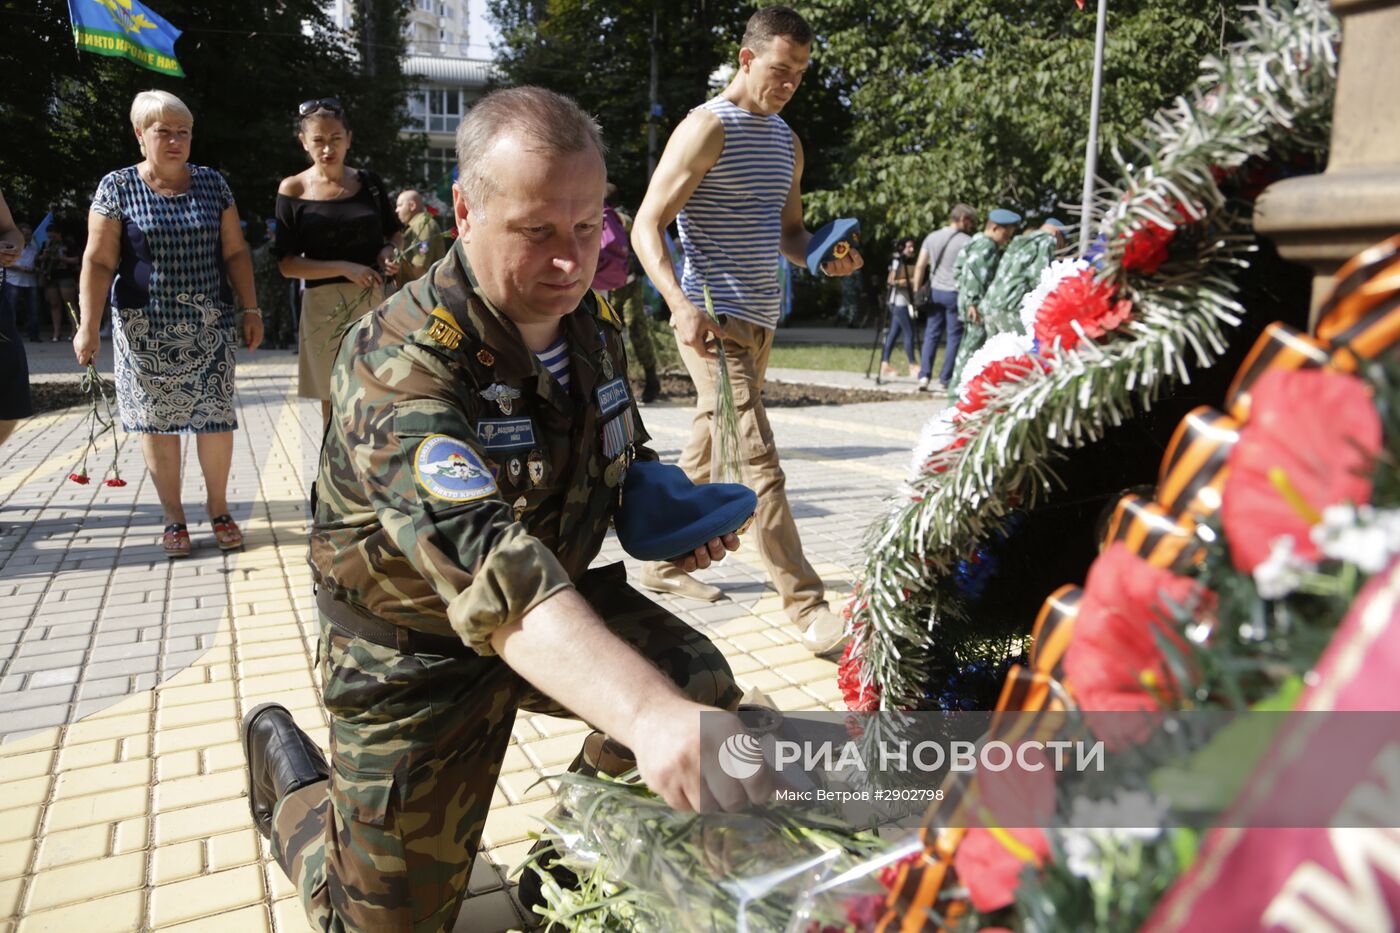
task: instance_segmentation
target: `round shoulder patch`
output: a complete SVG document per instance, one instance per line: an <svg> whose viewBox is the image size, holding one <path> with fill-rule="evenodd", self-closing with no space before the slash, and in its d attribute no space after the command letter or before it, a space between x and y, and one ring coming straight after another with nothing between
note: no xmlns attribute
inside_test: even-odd
<svg viewBox="0 0 1400 933"><path fill-rule="evenodd" d="M478 455L462 441L445 435L438 434L426 437L419 445L414 456L414 473L419 486L431 496L448 501L465 502L483 498L497 493L497 485L490 471Z"/></svg>

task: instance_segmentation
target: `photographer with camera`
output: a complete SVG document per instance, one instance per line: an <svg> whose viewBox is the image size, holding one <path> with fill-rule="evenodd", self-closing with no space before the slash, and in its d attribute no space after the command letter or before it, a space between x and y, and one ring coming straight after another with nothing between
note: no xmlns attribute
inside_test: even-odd
<svg viewBox="0 0 1400 933"><path fill-rule="evenodd" d="M916 240L911 237L904 237L896 241L887 279L888 290L886 300L890 321L881 359L881 377L894 378L898 371L888 362L896 340L902 334L909 376L914 377L918 375L919 365L915 359L913 348L913 321L917 314L913 302L913 265L916 254Z"/></svg>

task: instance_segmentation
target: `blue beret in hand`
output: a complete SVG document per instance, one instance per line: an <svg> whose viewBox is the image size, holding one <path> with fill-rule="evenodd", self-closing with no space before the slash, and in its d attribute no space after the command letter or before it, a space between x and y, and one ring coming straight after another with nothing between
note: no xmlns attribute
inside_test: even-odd
<svg viewBox="0 0 1400 933"><path fill-rule="evenodd" d="M628 554L640 560L668 560L687 555L714 538L736 532L756 510L757 496L748 486L729 483L693 484L679 467L655 461L636 461L629 466L623 487L621 505L614 515L614 526L620 543Z"/></svg>
<svg viewBox="0 0 1400 933"><path fill-rule="evenodd" d="M832 221L820 228L812 237L809 243L806 258L808 271L814 275L818 274L821 266L834 260L843 258L853 249L859 249L859 220L846 218Z"/></svg>

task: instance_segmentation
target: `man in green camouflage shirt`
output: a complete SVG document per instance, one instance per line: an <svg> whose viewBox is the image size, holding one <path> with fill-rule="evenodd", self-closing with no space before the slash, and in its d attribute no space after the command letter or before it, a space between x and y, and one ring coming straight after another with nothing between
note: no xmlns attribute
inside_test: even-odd
<svg viewBox="0 0 1400 933"><path fill-rule="evenodd" d="M1056 251L1064 247L1066 243L1063 224L1052 218L1037 229L1018 236L1008 245L998 264L995 276L979 307L988 338L1004 332L1025 333L1019 312L1022 300L1038 283L1042 271L1048 267Z"/></svg>
<svg viewBox="0 0 1400 933"><path fill-rule="evenodd" d="M628 586L621 564L588 570L601 545L631 458L655 458L626 386L621 322L589 288L599 250L605 165L597 125L570 101L538 88L513 88L481 99L458 131L461 180L453 192L458 242L442 262L347 331L333 374L332 412L316 487L311 553L321 613L320 672L332 747L329 765L284 708L270 703L250 711L243 726L253 818L298 891L312 925L321 930L446 930L456 921L517 709L582 718L594 726L573 768L614 773L635 766L652 789L677 808L738 809L763 788L699 770L701 711L735 708L740 697L728 665L713 643ZM739 544L733 535L712 540L678 563L689 569L708 564Z"/></svg>
<svg viewBox="0 0 1400 933"><path fill-rule="evenodd" d="M987 336L980 308L984 297L996 273L1002 250L1014 234L1016 224L1020 223L1020 216L1008 210L998 209L990 212L984 231L976 235L959 253L954 272L957 285L959 316L963 323L963 333L959 343L954 372L948 387L951 394L955 397L965 364L972 354L984 344Z"/></svg>

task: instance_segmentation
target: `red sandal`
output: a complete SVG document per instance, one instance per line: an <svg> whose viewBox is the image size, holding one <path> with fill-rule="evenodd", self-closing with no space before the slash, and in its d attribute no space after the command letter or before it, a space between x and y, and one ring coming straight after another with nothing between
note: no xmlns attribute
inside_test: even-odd
<svg viewBox="0 0 1400 933"><path fill-rule="evenodd" d="M192 545L186 524L180 523L172 523L164 527L162 539L162 545L166 556L173 559L189 557L192 551Z"/></svg>
<svg viewBox="0 0 1400 933"><path fill-rule="evenodd" d="M243 538L240 528L230 515L226 514L211 518L211 523L219 548L226 551L241 548L243 544Z"/></svg>

